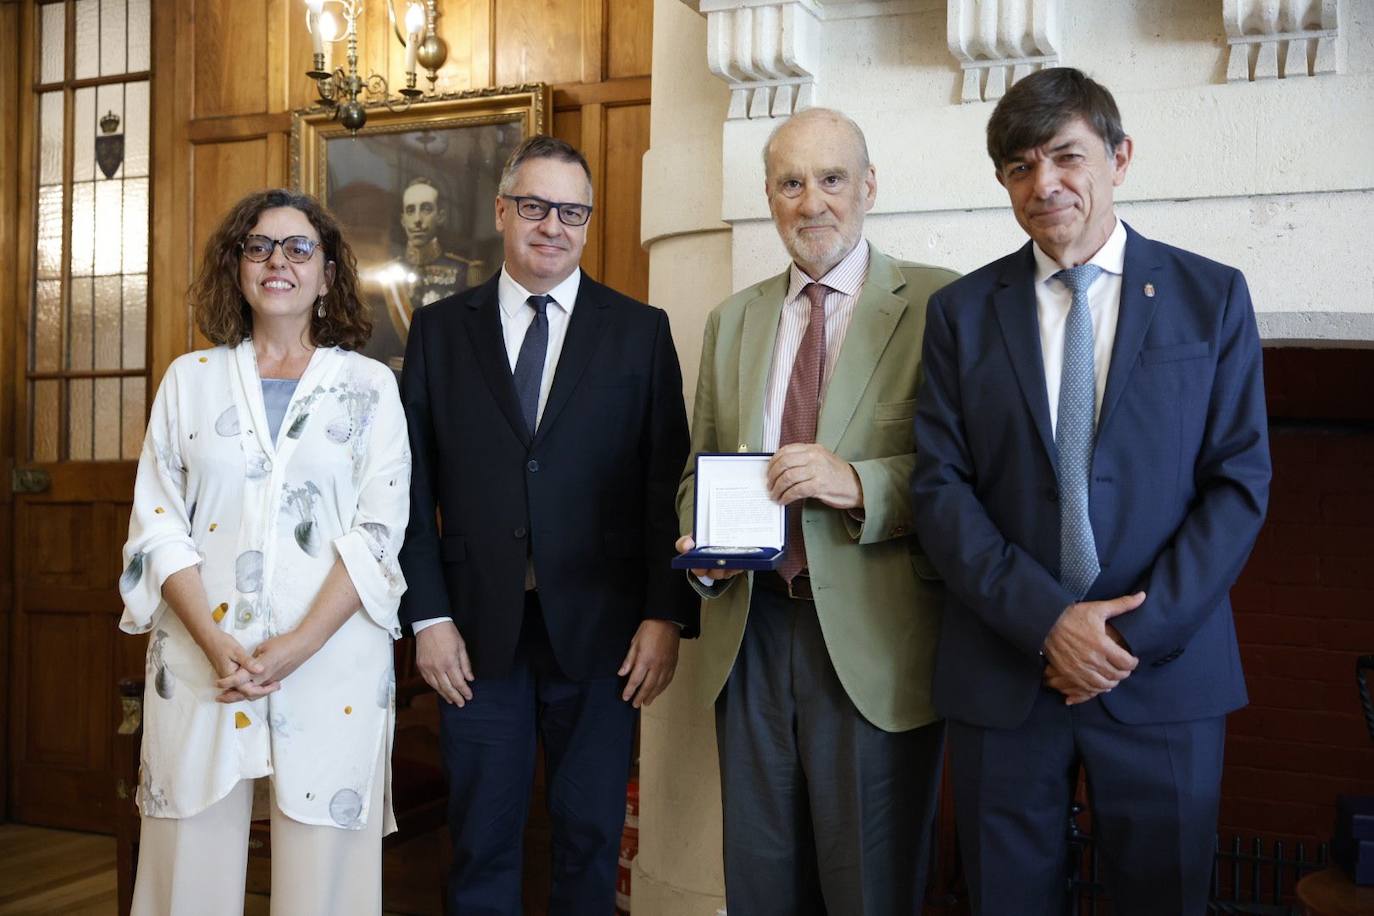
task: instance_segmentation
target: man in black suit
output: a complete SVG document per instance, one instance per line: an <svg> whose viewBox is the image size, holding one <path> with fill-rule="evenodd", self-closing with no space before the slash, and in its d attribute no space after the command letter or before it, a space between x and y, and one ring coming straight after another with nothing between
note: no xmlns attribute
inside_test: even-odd
<svg viewBox="0 0 1374 916"><path fill-rule="evenodd" d="M504 236L504 266L485 283L414 313L401 385L413 452L411 519L400 560L409 586L400 615L417 636L417 665L441 697L441 734L450 787L449 816L453 847L446 906L452 914L521 914L521 849L538 736L543 740L553 851L551 914L605 914L611 911L636 710L652 701L673 679L680 637L696 635L698 602L671 563L677 530L673 499L689 445L679 365L665 314L597 283L578 270L593 201L590 170L578 150L554 138L537 135L516 148L505 168L495 202L497 226Z"/></svg>

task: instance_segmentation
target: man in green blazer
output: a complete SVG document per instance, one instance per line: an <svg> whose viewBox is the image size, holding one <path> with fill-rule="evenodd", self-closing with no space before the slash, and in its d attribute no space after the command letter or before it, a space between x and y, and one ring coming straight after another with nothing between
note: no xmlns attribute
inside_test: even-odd
<svg viewBox="0 0 1374 916"><path fill-rule="evenodd" d="M859 127L837 111L809 108L776 128L765 147L766 190L774 223L793 261L784 272L726 299L708 318L694 409L692 452L773 452L768 471L771 495L788 507L788 553L779 572L693 571L692 582L706 599L701 616L704 700L715 704L722 782L727 910L747 914L919 914L943 743L943 725L932 710L930 689L941 589L913 534L908 485L914 461L913 423L925 303L955 273L890 259L862 239L863 219L876 200L876 174ZM679 490L680 550L692 547L696 457L692 457Z"/></svg>

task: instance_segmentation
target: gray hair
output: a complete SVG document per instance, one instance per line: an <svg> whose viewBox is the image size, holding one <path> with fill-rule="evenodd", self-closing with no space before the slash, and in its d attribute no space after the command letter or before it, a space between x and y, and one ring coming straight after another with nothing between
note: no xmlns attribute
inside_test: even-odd
<svg viewBox="0 0 1374 916"><path fill-rule="evenodd" d="M580 165L586 176L589 192L592 190L592 173L584 155L572 145L560 139L547 135L540 134L527 138L512 152L503 169L497 190L499 195L508 195L514 185L520 168L526 161L533 159L550 159Z"/></svg>
<svg viewBox="0 0 1374 916"><path fill-rule="evenodd" d="M861 170L867 170L871 163L864 133L854 120L839 110L821 107L802 109L774 127L762 148L763 161L766 179L769 173L769 156L775 140L788 125L814 120L827 120L841 125L850 132L861 161Z"/></svg>

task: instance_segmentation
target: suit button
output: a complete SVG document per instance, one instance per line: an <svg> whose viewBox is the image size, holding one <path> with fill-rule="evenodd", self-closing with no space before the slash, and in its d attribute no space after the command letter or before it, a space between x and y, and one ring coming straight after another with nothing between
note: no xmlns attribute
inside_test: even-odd
<svg viewBox="0 0 1374 916"><path fill-rule="evenodd" d="M531 473L539 471L540 467L538 460L530 459L527 463L527 470L531 472Z"/></svg>
<svg viewBox="0 0 1374 916"><path fill-rule="evenodd" d="M526 536L527 532L526 528L522 527L518 527L513 530L513 536L518 539L524 538Z"/></svg>
<svg viewBox="0 0 1374 916"><path fill-rule="evenodd" d="M1046 496L1049 502L1053 503L1057 503L1059 499L1058 489L1054 487L1050 487L1046 489Z"/></svg>

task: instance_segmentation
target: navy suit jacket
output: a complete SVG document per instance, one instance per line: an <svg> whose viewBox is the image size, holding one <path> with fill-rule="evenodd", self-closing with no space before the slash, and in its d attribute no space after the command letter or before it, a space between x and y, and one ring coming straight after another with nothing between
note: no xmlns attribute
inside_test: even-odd
<svg viewBox="0 0 1374 916"><path fill-rule="evenodd" d="M1101 571L1085 600L1108 599L1145 590L1144 605L1111 620L1141 664L1101 701L1112 715L1126 724L1183 721L1220 715L1244 705L1246 697L1228 594L1249 553L1266 511L1270 473L1261 348L1248 289L1239 271L1143 237L1128 228L1120 313L1099 421L1090 479L1090 512ZM1058 581L1060 532L1056 459L1042 362L1031 244L952 283L929 300L922 363L926 376L915 409L917 456L912 482L915 522L923 549L947 581L947 598L933 688L936 708L947 717L986 727L1013 728L1025 720L1041 684L1044 662L1038 650L1072 597Z"/></svg>
<svg viewBox="0 0 1374 916"><path fill-rule="evenodd" d="M409 586L399 609L403 624L449 614L464 637L476 677L502 677L510 670L523 622L526 559L532 557L550 643L562 671L574 680L615 675L642 619L673 619L692 637L697 628L699 602L681 574L669 568L677 535L676 488L690 448L681 377L667 315L583 276L542 418L532 439L523 419L502 335L497 292L499 272L484 284L415 311L410 327L401 388L412 448L412 513L399 561Z"/></svg>

